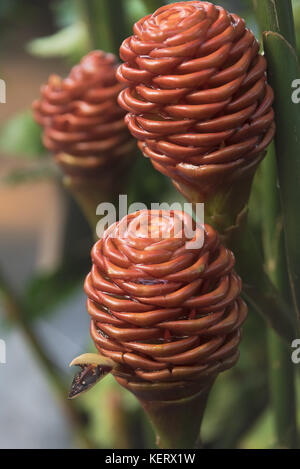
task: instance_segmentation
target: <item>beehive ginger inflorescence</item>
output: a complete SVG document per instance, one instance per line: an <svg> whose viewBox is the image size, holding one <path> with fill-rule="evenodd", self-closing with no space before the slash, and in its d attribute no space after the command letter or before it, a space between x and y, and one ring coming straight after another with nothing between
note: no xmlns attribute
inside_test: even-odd
<svg viewBox="0 0 300 469"><path fill-rule="evenodd" d="M186 1L165 6L137 22L134 27L134 35L126 39L121 46L120 55L124 62L118 69L118 79L127 87L120 93L119 103L127 112L126 121L133 136L138 139L140 148L146 157L150 158L155 168L171 178L179 190L192 202L209 202L213 199L230 198L227 194L237 180L243 181L238 192L229 202L236 205L234 216L238 215L247 201L253 175L275 133L273 102L273 92L267 81L266 71L267 65L266 60L259 52L259 44L254 35L246 26L244 20L235 14L228 13L224 8L203 1Z"/></svg>
<svg viewBox="0 0 300 469"><path fill-rule="evenodd" d="M191 217L183 212L148 211L144 210L128 216L108 229L101 240L96 243L92 251L93 267L86 280L85 289L88 296L88 311L91 317L91 335L100 354L113 360L119 365L114 373L118 382L135 393L144 392L168 399L172 396L192 394L214 380L220 372L232 367L237 362L239 355L238 347L241 337L241 327L247 315L247 308L241 297L241 281L234 269L234 255L221 244L217 233L209 226L195 226Z"/></svg>

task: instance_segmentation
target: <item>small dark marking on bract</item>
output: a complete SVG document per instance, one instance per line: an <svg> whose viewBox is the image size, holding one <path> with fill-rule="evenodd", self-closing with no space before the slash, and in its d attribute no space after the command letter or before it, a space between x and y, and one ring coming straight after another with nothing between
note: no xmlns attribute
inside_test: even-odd
<svg viewBox="0 0 300 469"><path fill-rule="evenodd" d="M90 365L80 365L81 370L76 374L73 380L69 394L68 399L73 399L86 392L98 383L102 379L113 370L110 366L96 365L88 364Z"/></svg>

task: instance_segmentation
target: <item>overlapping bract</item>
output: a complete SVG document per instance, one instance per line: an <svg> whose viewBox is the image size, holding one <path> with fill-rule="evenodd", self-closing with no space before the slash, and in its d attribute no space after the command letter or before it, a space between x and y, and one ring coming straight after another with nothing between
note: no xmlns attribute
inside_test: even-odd
<svg viewBox="0 0 300 469"><path fill-rule="evenodd" d="M273 92L266 80L266 60L259 52L259 44L250 30L246 28L244 20L234 14L230 14L223 8L203 1L188 1L177 3L160 8L152 15L147 16L134 25L134 35L125 40L120 50L121 57L125 62L118 70L118 79L128 87L120 93L119 102L128 113L126 119L130 132L140 141L139 145L145 156L150 157L156 168L173 179L179 188L181 183L200 190L201 201L206 201L206 193L215 194L217 185L237 173L255 169L264 156L264 151L272 139L275 131L273 106Z"/></svg>
<svg viewBox="0 0 300 469"><path fill-rule="evenodd" d="M88 296L88 311L91 316L91 334L99 353L111 358L120 365L116 374L118 382L134 391L143 383L149 383L177 388L197 382L211 380L220 372L233 366L239 358L238 346L241 336L241 326L247 316L247 307L240 297L241 281L233 269L235 261L232 253L221 244L217 233L209 226L202 227L194 226L191 217L182 212L148 211L144 210L128 216L108 229L101 240L96 243L92 251L93 268L86 280L85 289Z"/></svg>
<svg viewBox="0 0 300 469"><path fill-rule="evenodd" d="M73 68L67 78L63 79L56 75L50 76L48 83L41 88L41 99L34 102L33 107L35 119L44 129L43 141L46 147L55 154L61 154L60 162L68 166L69 161L68 155L77 157L73 166L88 167L93 171L99 166L113 165L115 160L127 155L132 145L131 137L124 122L124 112L117 103L117 97L122 88L115 76L117 65L116 58L111 54L106 54L101 51L93 51L83 58L80 63Z"/></svg>

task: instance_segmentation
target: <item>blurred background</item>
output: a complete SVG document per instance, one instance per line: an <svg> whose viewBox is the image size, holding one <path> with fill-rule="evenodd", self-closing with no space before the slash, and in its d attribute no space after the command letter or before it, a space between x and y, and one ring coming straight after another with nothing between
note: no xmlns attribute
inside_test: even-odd
<svg viewBox="0 0 300 469"><path fill-rule="evenodd" d="M85 308L85 297L82 287L84 278L90 267L90 250L93 243L93 234L78 207L62 186L61 175L42 145L40 130L33 120L30 109L32 101L39 96L39 89L51 73L67 75L71 66L92 48L92 27L87 19L84 0L26 0L0 0L0 77L6 81L7 103L0 105L0 339L5 340L7 364L0 364L0 448L63 448L82 447L119 448L154 447L154 438L133 397L117 386L108 378L74 404L66 402L66 395L73 373L67 366L74 357L92 348L89 336L89 318ZM207 448L271 448L275 443L272 418L269 406L266 330L265 322L253 312L250 316L244 329L240 363L233 370L219 377L211 396L203 427L203 440ZM145 158L139 157L128 184L129 200L143 202L182 201L167 179L154 170ZM99 14L98 47L108 51L115 51L117 42L114 25ZM123 13L129 33L135 20L147 13L147 0L126 0ZM215 2L245 17L253 31L258 31L250 1L243 0ZM260 235L259 183L253 190L251 217L253 231ZM297 33L300 37L300 4L298 0L294 2ZM105 9L106 0L98 0L99 7ZM119 0L110 0L114 7L118 8Z"/></svg>

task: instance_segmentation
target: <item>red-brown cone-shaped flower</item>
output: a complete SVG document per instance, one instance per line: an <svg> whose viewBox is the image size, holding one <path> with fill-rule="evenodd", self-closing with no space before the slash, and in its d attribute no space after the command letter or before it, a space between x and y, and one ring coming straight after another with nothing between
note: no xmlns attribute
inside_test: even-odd
<svg viewBox="0 0 300 469"><path fill-rule="evenodd" d="M92 252L93 268L86 280L85 289L88 296L88 311L91 316L91 334L99 353L119 364L113 372L118 382L137 396L154 424L163 447L188 447L196 441L209 390L219 373L230 368L237 362L239 355L238 347L241 339L241 327L247 316L247 308L241 297L241 280L234 271L234 255L221 244L217 233L210 226L196 227L190 215L177 211L144 211L129 215L106 231L102 239L95 244ZM183 424L189 419L188 425Z"/></svg>
<svg viewBox="0 0 300 469"><path fill-rule="evenodd" d="M250 30L246 28L245 21L236 15L228 13L224 8L203 1L185 1L165 6L134 24L134 35L125 40L120 50L121 57L125 62L118 70L118 79L128 87L120 93L119 102L128 113L126 120L131 133L139 140L139 145L145 156L150 158L155 168L171 178L176 186L190 202L206 202L206 213L222 231L234 224L247 203L254 173L274 135L273 91L267 83L265 58L259 53L259 44Z"/></svg>
<svg viewBox="0 0 300 469"><path fill-rule="evenodd" d="M130 166L133 160L133 151L134 143L124 121L124 112L118 104L117 97L123 86L119 84L115 76L118 64L114 55L105 53L101 51L93 51L83 58L79 64L73 67L68 77L64 79L56 75L50 76L48 83L41 88L41 98L33 103L34 118L44 128L43 139L45 147L55 154L56 160L67 176L66 182L79 198L86 198L85 205L91 216L95 216L95 208L99 202L99 186L101 186L102 198L108 199L114 185L115 193L119 192L115 186L122 180L121 176Z"/></svg>

